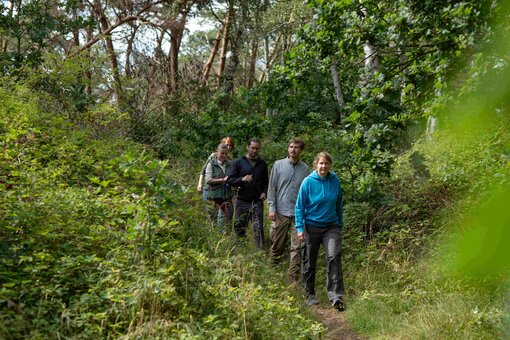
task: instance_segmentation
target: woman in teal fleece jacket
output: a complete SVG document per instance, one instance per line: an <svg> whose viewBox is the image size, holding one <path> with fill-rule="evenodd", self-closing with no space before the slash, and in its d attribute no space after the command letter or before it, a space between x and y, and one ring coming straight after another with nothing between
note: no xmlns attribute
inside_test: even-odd
<svg viewBox="0 0 510 340"><path fill-rule="evenodd" d="M315 157L314 164L315 171L303 180L298 195L295 210L295 224L299 239L304 241L302 258L303 272L303 282L307 298L307 304L312 305L318 304L315 294L315 280L316 266L320 245L323 245L326 259L327 281L327 294L332 306L339 310L344 310L345 306L343 300L344 290L341 260L341 231L343 222L342 217L342 194L340 182L336 174L330 171L333 162L330 154L326 152L321 152Z"/></svg>

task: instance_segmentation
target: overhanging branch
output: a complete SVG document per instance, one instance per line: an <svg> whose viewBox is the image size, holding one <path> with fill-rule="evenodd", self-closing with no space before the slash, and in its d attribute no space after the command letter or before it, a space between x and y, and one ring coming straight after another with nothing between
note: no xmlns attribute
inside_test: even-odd
<svg viewBox="0 0 510 340"><path fill-rule="evenodd" d="M140 20L141 15L152 7L158 4L165 2L165 0L160 0L153 3L148 3L135 13L135 14L120 18L113 24L107 29L91 39L86 44L82 46L77 50L70 54L70 58L71 57L75 56L88 49L96 43L113 32L116 28L126 23L133 21Z"/></svg>

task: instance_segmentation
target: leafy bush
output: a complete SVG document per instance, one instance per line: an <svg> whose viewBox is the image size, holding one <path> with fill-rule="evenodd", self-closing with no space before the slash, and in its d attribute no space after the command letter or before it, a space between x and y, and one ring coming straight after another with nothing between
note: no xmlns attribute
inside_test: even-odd
<svg viewBox="0 0 510 340"><path fill-rule="evenodd" d="M507 116L501 115L496 119L469 127L443 129L437 132L432 139L417 142L412 149L398 158L392 178L381 182L384 194L369 202L350 202L346 207L346 274L355 297L348 315L354 327L368 334L379 334L384 329L384 336L402 338L431 337L438 338L500 338L508 335L508 313L507 294L508 270L499 265L497 274L487 268L482 276L474 280L462 275L452 273L459 249L454 241L466 234L469 229L470 211L475 211L473 207L486 205L495 188L507 188L510 176L506 151L510 143L508 129L510 121ZM476 238L477 250L486 241ZM498 226L485 226L485 233Z"/></svg>
<svg viewBox="0 0 510 340"><path fill-rule="evenodd" d="M157 159L154 154L141 145L112 136L99 138L91 130L74 127L59 116L38 109L38 95L21 86L0 87L1 117L0 141L2 148L0 174L1 196L0 203L0 338L86 337L170 337L263 338L288 337L309 338L318 337L324 329L308 314L299 312L299 304L287 290L283 278L270 268L264 257L254 260L252 250L244 250L232 240L207 226L205 211L187 184L192 176L189 164Z"/></svg>

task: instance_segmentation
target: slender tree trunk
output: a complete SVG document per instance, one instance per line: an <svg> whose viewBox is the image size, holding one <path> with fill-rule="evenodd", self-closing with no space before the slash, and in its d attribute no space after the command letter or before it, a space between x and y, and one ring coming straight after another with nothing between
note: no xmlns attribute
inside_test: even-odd
<svg viewBox="0 0 510 340"><path fill-rule="evenodd" d="M131 33L128 39L126 48L125 73L126 77L129 78L131 77L131 56L133 49L133 43L137 32L139 27L139 25L134 24L130 24L131 28L132 28Z"/></svg>
<svg viewBox="0 0 510 340"><path fill-rule="evenodd" d="M252 42L250 59L249 62L249 66L247 84L247 88L250 89L254 86L253 85L255 77L256 63L258 47L258 42L257 38L254 38Z"/></svg>
<svg viewBox="0 0 510 340"><path fill-rule="evenodd" d="M363 48L365 56L365 66L367 70L369 70L372 74L377 72L380 71L381 67L380 66L379 57L375 48L370 42L368 39L363 45ZM361 8L361 12L364 18L367 16L367 10L363 5Z"/></svg>
<svg viewBox="0 0 510 340"><path fill-rule="evenodd" d="M85 87L85 91L87 95L91 95L92 93L92 73L90 69L86 69L84 73L85 81L86 85ZM93 38L93 33L91 28L87 26L86 31L87 41L88 41ZM90 49L86 51L88 52L90 59L91 57L91 51Z"/></svg>
<svg viewBox="0 0 510 340"><path fill-rule="evenodd" d="M171 29L170 45L168 65L168 74L167 93L170 95L178 89L179 83L179 59L178 59L180 47L183 35L185 23L186 23L187 14L183 14L183 15L180 19L175 21L173 26Z"/></svg>
<svg viewBox="0 0 510 340"><path fill-rule="evenodd" d="M112 70L112 74L114 82L114 89L116 93L119 106L123 108L125 104L124 97L123 89L120 75L119 71L118 62L115 50L112 41L111 34L107 34L105 37L105 42L106 50L110 59L110 62ZM104 32L108 31L110 26L107 18L102 8L99 0L95 0L94 5L95 10L98 17L101 29Z"/></svg>
<svg viewBox="0 0 510 340"><path fill-rule="evenodd" d="M433 135L437 128L437 117L433 116L429 116L427 120L426 134L426 138L427 140L431 140Z"/></svg>
<svg viewBox="0 0 510 340"><path fill-rule="evenodd" d="M217 33L214 42L212 50L208 60L205 66L203 71L202 76L204 83L207 83L208 78L215 58L218 51L219 45L220 40L222 32L222 28L220 28Z"/></svg>
<svg viewBox="0 0 510 340"><path fill-rule="evenodd" d="M5 53L7 52L8 44L8 39L3 39L2 38L0 35L0 39L2 39L1 43L1 48L3 53ZM8 17L12 18L14 9L14 5L15 1L11 1L8 13Z"/></svg>
<svg viewBox="0 0 510 340"><path fill-rule="evenodd" d="M335 97L337 101L341 111L342 113L345 106L345 102L339 78L335 59L331 57L331 65L330 65L335 92ZM344 121L343 120L343 115L341 112L340 117L340 122Z"/></svg>
<svg viewBox="0 0 510 340"><path fill-rule="evenodd" d="M220 105L223 111L227 111L230 105L230 100L236 84L234 82L237 69L240 62L240 57L241 39L244 32L244 28L241 23L243 20L239 18L235 18L233 14L232 23L232 31L229 35L230 49L230 56L224 72L220 78L220 90L222 94L222 97L220 101ZM230 7L233 7L232 2Z"/></svg>
<svg viewBox="0 0 510 340"><path fill-rule="evenodd" d="M242 34L242 30L237 32L237 33L235 38L230 39L231 51L230 49L231 54L228 63L225 68L225 70L221 78L221 85L220 87L222 92L226 94L231 94L234 89L234 82L235 74L239 65L240 61L240 57L239 52L240 44L239 39Z"/></svg>
<svg viewBox="0 0 510 340"><path fill-rule="evenodd" d="M373 45L367 42L363 45L363 49L365 54L365 66L371 73L375 73L379 71L380 71L380 65L379 58L377 54L377 52Z"/></svg>
<svg viewBox="0 0 510 340"><path fill-rule="evenodd" d="M331 65L331 70L335 91L335 97L339 105L342 110L345 106L345 101L344 99L342 90L338 75L336 63L332 62Z"/></svg>
<svg viewBox="0 0 510 340"><path fill-rule="evenodd" d="M233 9L231 4L230 3L229 8L227 14L226 21L224 25L223 34L221 45L221 51L217 73L218 78L221 79L221 76L222 78L226 63L226 59L227 45L228 45L231 22L233 14Z"/></svg>
<svg viewBox="0 0 510 340"><path fill-rule="evenodd" d="M80 45L79 27L74 27L73 30L72 29L74 47L79 47ZM79 18L77 9L74 9L73 12L73 20L75 20Z"/></svg>
<svg viewBox="0 0 510 340"><path fill-rule="evenodd" d="M259 79L261 82L264 76L267 81L268 80L270 79L270 71L271 67L270 58L270 51L269 36L265 34L264 39L264 53L265 67L264 71ZM264 0L263 4L263 8L264 12L267 12L270 6L270 4L269 0Z"/></svg>
<svg viewBox="0 0 510 340"><path fill-rule="evenodd" d="M16 20L18 25L18 27L21 23L20 13L22 9L21 7L22 5L22 1L20 0L18 1L17 1ZM16 44L16 53L19 55L21 55L21 35L17 35Z"/></svg>
<svg viewBox="0 0 510 340"><path fill-rule="evenodd" d="M146 75L147 87L144 97L143 102L144 107L148 102L152 95L154 95L153 91L155 87L155 83L154 80L155 76L158 66L159 61L163 58L162 48L163 40L166 32L161 31L156 40L157 41L154 58L149 67L149 71Z"/></svg>
<svg viewBox="0 0 510 340"><path fill-rule="evenodd" d="M271 71L275 62L278 58L280 53L281 48L281 36L278 36L276 39L273 50L274 51L270 52L269 47L269 42L266 36L264 43L265 72L261 74L261 77L259 78L259 82L262 82L264 79L269 80L271 75Z"/></svg>
<svg viewBox="0 0 510 340"><path fill-rule="evenodd" d="M265 67L264 72L266 81L267 80L269 80L270 72L270 61L269 42L269 38L270 37L266 36L264 38L264 51Z"/></svg>

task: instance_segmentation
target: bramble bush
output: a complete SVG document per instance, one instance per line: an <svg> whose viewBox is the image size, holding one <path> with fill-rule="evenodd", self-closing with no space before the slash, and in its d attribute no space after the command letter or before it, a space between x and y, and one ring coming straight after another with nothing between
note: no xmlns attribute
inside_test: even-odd
<svg viewBox="0 0 510 340"><path fill-rule="evenodd" d="M167 338L176 337L237 338L269 338L284 337L312 338L319 337L323 329L310 314L299 310L300 304L287 289L283 278L270 268L264 256L253 259L254 250L246 249L208 225L205 210L188 183L195 180L189 163L157 159L152 151L139 144L124 139L71 124L59 115L46 111L52 104L46 102L43 110L39 108L37 93L22 85L0 86L0 191L0 338L105 337Z"/></svg>

